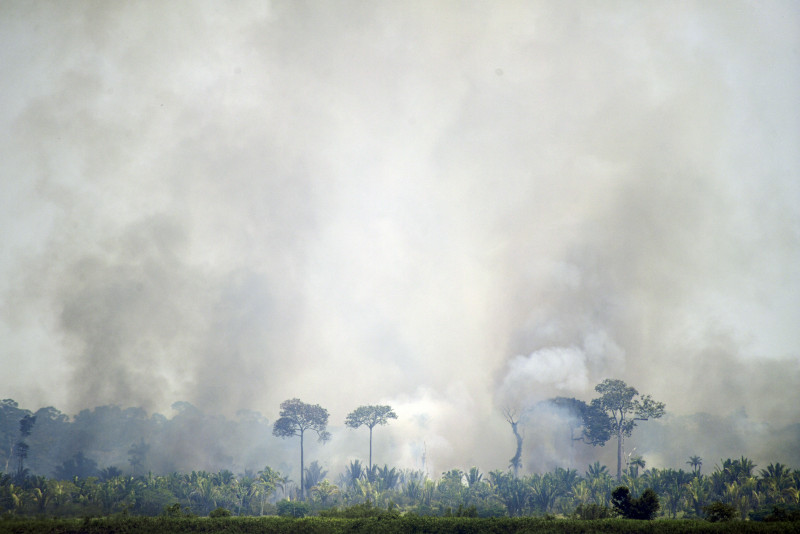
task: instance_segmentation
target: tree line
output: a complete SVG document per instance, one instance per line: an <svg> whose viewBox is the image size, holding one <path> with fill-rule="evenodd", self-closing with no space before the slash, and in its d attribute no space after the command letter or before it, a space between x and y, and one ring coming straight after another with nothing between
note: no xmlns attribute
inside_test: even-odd
<svg viewBox="0 0 800 534"><path fill-rule="evenodd" d="M686 461L691 470L644 468L643 461L628 466L619 483L607 467L595 461L582 475L573 469L557 468L550 472L515 477L512 471L495 470L486 473L475 467L445 471L436 480L419 470L374 465L370 468L354 459L333 477L315 460L306 468L300 484L268 466L259 471L236 474L227 470L135 476L106 468L97 476L64 480L31 475L17 481L11 474L0 474L0 512L11 515L69 517L96 516L124 513L139 515L208 515L223 510L234 515L283 515L300 516L356 506L367 506L404 513L435 516L458 515L485 517L547 515L594 519L610 517L616 513L647 514L651 517L682 518L764 519L779 510L800 519L800 471L775 462L759 470L748 457L721 460L709 474L702 473L702 460L694 456Z"/></svg>
<svg viewBox="0 0 800 534"><path fill-rule="evenodd" d="M205 418L188 402L174 405L179 414L171 420L155 415L148 420L141 411L110 407L82 412L72 421L50 407L31 414L9 398L0 403L0 440L6 468L0 470L0 510L15 514L79 515L123 512L153 516L171 509L205 515L220 507L239 515L318 513L329 508L365 504L429 515L467 513L484 517L541 514L575 515L584 518L605 517L614 513L646 519L658 513L668 517L702 517L713 504L717 515L747 518L769 506L799 506L800 473L776 462L757 473L749 458L723 460L709 476L701 473L702 459L693 455L687 462L692 471L647 468L643 457L631 457L622 468L623 440L631 435L638 422L663 416L665 406L619 380L607 379L596 386L599 397L588 403L575 399L557 398L547 401L568 413L571 439L600 447L614 438L618 449L615 477L597 461L582 475L570 467L520 476L522 442L517 411L509 409L502 411L516 437L517 447L508 471L496 470L484 474L475 466L466 471L453 469L432 480L426 472L373 464L373 429L398 417L389 405L360 406L346 416L345 425L353 429L365 427L369 430L369 462L365 465L355 459L334 480L317 460L306 466L304 441L310 431L321 443L329 440L327 409L294 398L281 402L279 418L270 426L272 436L299 439L300 466L298 482L280 473L293 470L287 466L268 466L260 470L167 470L168 474L153 474L152 451L169 447L166 437L200 424L207 433L214 421L226 437L242 429L257 430L261 438L269 426L264 418L253 412L242 413L238 426L222 418ZM130 439L133 430L150 430L149 438L128 442L126 471L113 464L103 469L81 449L54 466L51 478L36 475L26 463L38 448L65 446L72 440L87 444L93 436L111 441L91 442L98 450L113 443L111 436L88 432L97 416L123 421L118 439ZM58 430L67 429L64 442L57 442ZM45 433L34 432L43 424L50 429Z"/></svg>

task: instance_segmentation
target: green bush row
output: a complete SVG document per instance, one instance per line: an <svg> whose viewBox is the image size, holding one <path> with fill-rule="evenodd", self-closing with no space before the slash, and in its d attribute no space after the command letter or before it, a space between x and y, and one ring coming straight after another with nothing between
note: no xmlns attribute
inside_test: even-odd
<svg viewBox="0 0 800 534"><path fill-rule="evenodd" d="M43 519L7 519L0 521L0 533L25 534L29 533L88 534L115 532L122 534L133 533L194 532L198 533L321 534L357 533L372 534L428 533L433 534L477 534L554 533L563 534L628 532L626 533L673 534L706 532L717 533L795 533L800 531L798 522L728 522L714 523L692 520L667 520L643 521L620 519L586 520L530 518L493 518L402 516L377 515L357 518L331 517L310 517L297 519L285 517L228 517L210 518L188 517L144 517L122 516L102 518L65 520Z"/></svg>

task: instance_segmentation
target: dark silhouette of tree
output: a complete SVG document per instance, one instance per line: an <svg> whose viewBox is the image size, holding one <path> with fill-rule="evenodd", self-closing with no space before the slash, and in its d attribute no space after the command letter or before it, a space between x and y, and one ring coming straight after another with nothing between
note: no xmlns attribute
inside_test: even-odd
<svg viewBox="0 0 800 534"><path fill-rule="evenodd" d="M702 458L696 455L692 455L686 463L691 466L694 474L699 476L702 465Z"/></svg>
<svg viewBox="0 0 800 534"><path fill-rule="evenodd" d="M99 474L97 462L85 456L83 451L78 451L73 457L66 460L60 466L56 468L55 473L56 478L60 480L70 480L76 477L83 479L94 476Z"/></svg>
<svg viewBox="0 0 800 534"><path fill-rule="evenodd" d="M605 423L601 421L593 421L589 431L590 437L589 441L596 445L602 445L600 432L604 426L609 436L613 434L617 437L617 480L621 481L622 450L624 437L629 437L636 425L636 421L642 421L663 416L665 407L664 403L653 401L649 394L636 399L639 394L636 389L627 385L624 381L615 379L606 379L594 388L602 396L592 400L590 405L607 416Z"/></svg>
<svg viewBox="0 0 800 534"><path fill-rule="evenodd" d="M110 480L123 475L122 470L115 466L109 466L100 470L99 475L100 481L106 482Z"/></svg>
<svg viewBox="0 0 800 534"><path fill-rule="evenodd" d="M519 420L517 416L516 411L508 407L503 409L503 414L506 421L510 424L516 440L516 449L515 454L510 461L509 467L513 468L515 477L517 477L521 464L522 448L524 436L520 433L518 428Z"/></svg>
<svg viewBox="0 0 800 534"><path fill-rule="evenodd" d="M630 491L626 486L621 486L612 491L612 504L615 511L624 517L629 519L650 520L654 518L660 506L657 494L650 488L646 489L638 499L631 498Z"/></svg>
<svg viewBox="0 0 800 534"><path fill-rule="evenodd" d="M150 448L149 444L145 443L144 439L141 439L139 443L133 443L128 450L129 460L128 460L134 475L143 475L147 454Z"/></svg>
<svg viewBox="0 0 800 534"><path fill-rule="evenodd" d="M305 501L304 472L304 435L306 431L310 430L316 433L320 442L327 442L330 438L330 434L326 429L329 415L327 410L318 405L313 405L304 403L295 397L280 404L280 418L273 424L273 435L284 438L300 436L300 472L301 476L300 487L300 499Z"/></svg>
<svg viewBox="0 0 800 534"><path fill-rule="evenodd" d="M19 422L19 426L20 440L15 444L14 453L18 460L18 467L16 476L19 481L24 480L26 473L24 466L25 459L28 457L29 446L25 439L29 437L36 422L36 417L29 414L23 417Z"/></svg>
<svg viewBox="0 0 800 534"><path fill-rule="evenodd" d="M710 522L723 522L732 521L736 518L737 511L735 507L729 504L718 501L715 501L704 507L702 509L705 514L705 518Z"/></svg>
<svg viewBox="0 0 800 534"><path fill-rule="evenodd" d="M361 406L347 415L345 422L346 425L354 429L363 426L368 426L370 435L369 442L369 459L368 470L372 471L372 446L373 428L378 425L383 425L387 424L389 419L397 419L397 416L390 406L384 405L370 405L368 406Z"/></svg>
<svg viewBox="0 0 800 534"><path fill-rule="evenodd" d="M19 441L18 436L18 426L20 419L31 412L20 408L18 403L12 399L3 399L0 403L0 447L5 458L4 466L1 470L6 473L9 473L9 467L14 457L14 450L16 442Z"/></svg>
<svg viewBox="0 0 800 534"><path fill-rule="evenodd" d="M646 463L642 456L638 455L630 458L628 463L629 475L633 478L638 478L639 474L639 469L645 470Z"/></svg>

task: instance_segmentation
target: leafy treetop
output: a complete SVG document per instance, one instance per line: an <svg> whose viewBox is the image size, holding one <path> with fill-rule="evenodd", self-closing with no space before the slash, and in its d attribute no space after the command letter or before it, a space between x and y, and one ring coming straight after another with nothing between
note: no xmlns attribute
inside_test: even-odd
<svg viewBox="0 0 800 534"><path fill-rule="evenodd" d="M387 424L389 419L397 419L397 415L389 405L372 405L370 406L361 406L347 415L345 422L346 425L352 428L357 428L363 425L371 429L378 425L383 425Z"/></svg>
<svg viewBox="0 0 800 534"><path fill-rule="evenodd" d="M606 379L594 388L601 396L591 401L591 406L599 409L610 416L609 429L612 434L630 436L636 425L635 421L643 421L653 418L660 418L665 413L665 403L653 401L650 395L641 396L639 400L633 398L640 394L635 388L628 386L624 381L616 379Z"/></svg>
<svg viewBox="0 0 800 534"><path fill-rule="evenodd" d="M318 435L319 441L324 442L330 440L330 433L326 430L329 416L328 411L319 405L307 404L296 398L284 401L280 406L280 418L273 424L273 435L284 438L303 435L306 430L312 430Z"/></svg>

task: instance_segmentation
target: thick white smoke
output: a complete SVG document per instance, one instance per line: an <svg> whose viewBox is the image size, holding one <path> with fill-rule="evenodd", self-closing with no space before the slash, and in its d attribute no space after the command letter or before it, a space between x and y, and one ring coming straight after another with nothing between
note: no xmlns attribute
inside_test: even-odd
<svg viewBox="0 0 800 534"><path fill-rule="evenodd" d="M794 270L800 259L800 155L798 7L794 3L616 5L543 2L503 4L395 3L148 4L4 2L0 8L0 155L0 196L3 394L31 407L53 405L69 413L110 402L167 413L174 401L187 400L207 413L233 414L246 407L275 420L280 402L293 397L328 407L334 426L359 404L392 403L401 418L376 433L378 462L419 467L423 450L432 473L452 467L505 468L515 443L499 409L515 402L528 409L554 395L591 399L596 382L618 377L663 402L676 418L706 411L724 419L742 406L750 418L783 428L798 421L800 286ZM363 435L338 427L335 441L314 451L334 467L363 452ZM561 449L555 436L539 446ZM565 436L555 418L551 435Z"/></svg>

